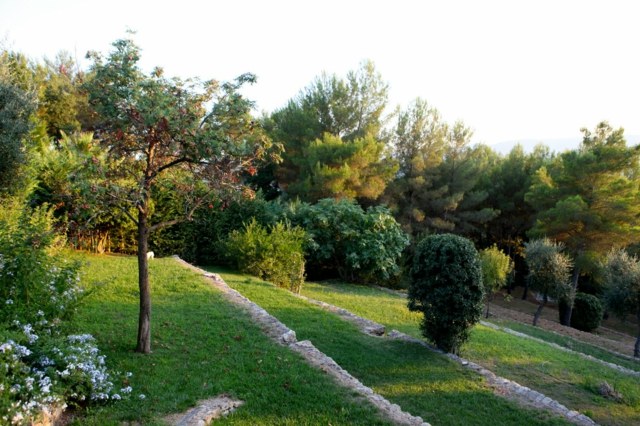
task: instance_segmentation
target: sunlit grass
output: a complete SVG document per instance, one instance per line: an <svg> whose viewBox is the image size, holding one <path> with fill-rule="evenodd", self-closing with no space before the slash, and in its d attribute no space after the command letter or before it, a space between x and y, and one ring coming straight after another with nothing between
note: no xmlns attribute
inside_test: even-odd
<svg viewBox="0 0 640 426"><path fill-rule="evenodd" d="M566 424L561 419L553 418L545 412L523 409L515 404L493 394L481 377L465 369L443 356L432 352L417 344L373 337L363 334L351 324L330 313L265 282L242 275L222 272L227 283L258 304L296 331L299 340L308 339L365 384L411 413L435 425L491 424L502 425L552 424ZM404 328L411 328L405 321L411 320L417 328L416 317L412 314L401 313L399 308L393 321ZM386 297L377 293L368 305L374 310L382 309L377 303L385 306L389 304ZM343 296L355 299L366 296L352 294L340 290L336 300Z"/></svg>
<svg viewBox="0 0 640 426"><path fill-rule="evenodd" d="M245 401L245 405L219 424L283 424L287 425L310 424L387 424L373 407L335 384L323 373L311 367L296 354L268 339L246 314L227 302L199 276L170 259L154 259L151 264L152 300L152 355L134 354L138 308L136 259L128 257L97 256L82 254L69 254L85 262L83 269L83 281L91 291L71 325L74 329L94 334L110 368L134 373L129 382L133 388L132 399L78 413L75 423L100 425L133 422L144 424L164 424L162 419L166 414L183 412L200 400L224 393Z"/></svg>
<svg viewBox="0 0 640 426"><path fill-rule="evenodd" d="M472 332L470 341L464 346L462 356L487 367L495 373L542 392L566 405L589 415L602 424L621 425L640 424L640 379L629 376L602 365L540 343L477 325ZM342 307L362 316L416 337L420 336L419 323L420 317L408 311L405 298L373 288L344 284L309 284L303 287L303 295ZM624 402L616 402L599 395L598 389L605 380L624 396ZM592 354L604 355L596 350Z"/></svg>
<svg viewBox="0 0 640 426"><path fill-rule="evenodd" d="M629 359L591 344L583 342L567 336L563 336L559 334L526 324L519 323L515 321L496 319L491 320L498 325L541 339L548 342L557 344L563 347L589 355L607 362L613 363L635 371L640 371L640 361Z"/></svg>

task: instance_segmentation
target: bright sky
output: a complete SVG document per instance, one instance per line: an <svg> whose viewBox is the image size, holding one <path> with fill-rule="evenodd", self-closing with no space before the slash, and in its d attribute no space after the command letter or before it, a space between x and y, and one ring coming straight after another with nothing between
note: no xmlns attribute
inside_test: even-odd
<svg viewBox="0 0 640 426"><path fill-rule="evenodd" d="M53 57L59 50L68 50L85 63L86 50L109 51L112 41L124 37L127 28L138 31L135 40L142 49L142 66L149 71L155 64L163 67L168 76L229 80L249 70L258 76L258 84L244 93L258 104L258 110L270 112L283 105L323 71L343 76L365 59L371 59L389 85L391 104L405 106L415 97L421 97L440 110L447 121L461 120L475 130L475 141L490 144L513 140L579 137L580 127L594 128L599 121L607 120L615 127L624 127L627 135L640 135L640 82L638 54L640 3L630 0L555 0L483 1L335 0L153 1L129 0L0 0L0 36L5 46L34 58Z"/></svg>

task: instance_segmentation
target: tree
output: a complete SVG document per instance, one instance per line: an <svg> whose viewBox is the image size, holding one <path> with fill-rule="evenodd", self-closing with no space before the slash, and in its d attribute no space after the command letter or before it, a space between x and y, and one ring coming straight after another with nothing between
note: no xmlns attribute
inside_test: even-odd
<svg viewBox="0 0 640 426"><path fill-rule="evenodd" d="M95 157L86 163L88 172L102 176L104 180L97 182L88 181L87 185L107 207L117 208L137 225L137 230L140 306L138 334L136 351L146 353L151 351L150 326L151 304L147 257L149 233L189 219L195 210L209 200L217 189L240 187L239 174L244 170L251 170L254 160L268 154L273 146L249 114L251 104L237 92L244 83L254 83L255 77L249 74L239 77L235 83L218 84L214 81L203 82L164 78L161 69L157 68L148 76L138 68L139 50L131 40L117 40L106 61L96 52L90 55L93 61L90 77L85 85L91 106L97 115L96 136L108 154L108 163L102 164ZM171 169L181 169L189 178L190 188L184 190L190 195L179 215L170 220L153 223L153 190L162 174ZM212 102L211 110L207 112L205 107Z"/></svg>
<svg viewBox="0 0 640 426"><path fill-rule="evenodd" d="M536 223L529 233L533 237L547 236L565 244L575 261L572 281L574 295L577 290L581 271L595 268L597 258L602 256L613 247L622 247L640 241L640 228L635 225L640 211L640 181L632 177L631 172L637 165L640 154L640 147L627 148L623 129L614 130L605 122L601 122L593 133L586 129L582 129L584 137L579 150L563 153L550 167L542 167L535 176L525 200L537 210ZM565 326L570 324L573 300L568 300L568 308L561 321Z"/></svg>
<svg viewBox="0 0 640 426"><path fill-rule="evenodd" d="M376 198L395 172L383 155L384 143L381 131L384 123L382 117L387 101L388 89L371 61L365 61L357 71L349 72L344 80L334 75L322 74L283 108L273 113L267 122L271 137L284 145L283 161L273 172L281 190L291 197L298 197L312 203L325 196L340 198L345 196L345 192L355 194L350 196L372 200ZM320 185L321 196L309 195L308 189ZM332 191L335 179L339 180L337 192ZM260 173L269 172L263 168Z"/></svg>
<svg viewBox="0 0 640 426"><path fill-rule="evenodd" d="M640 358L640 259L631 256L624 251L619 249L610 251L606 258L604 265L604 279L606 287L605 299L609 310L618 316L622 318L630 314L635 314L638 320L638 335L634 347L634 357Z"/></svg>
<svg viewBox="0 0 640 426"><path fill-rule="evenodd" d="M472 131L459 121L451 127L440 121L439 113L418 98L407 110L398 114L398 121L391 135L394 156L399 162L400 168L395 180L389 185L382 200L388 203L405 229L415 235L427 232L451 232L468 236L480 234L485 223L496 216L497 212L490 207L480 205L487 197L487 192L476 188L482 177L497 157L488 147L470 147Z"/></svg>
<svg viewBox="0 0 640 426"><path fill-rule="evenodd" d="M572 262L567 256L562 253L564 245L546 238L531 241L525 244L525 250L524 254L529 269L529 273L527 278L529 287L537 291L542 294L542 300L534 315L533 325L536 326L542 311L550 297L561 299L571 292L570 280L570 270L572 266Z"/></svg>
<svg viewBox="0 0 640 426"><path fill-rule="evenodd" d="M390 140L394 158L398 161L399 169L396 177L388 186L382 200L389 205L398 220L407 232L415 234L425 230L428 223L429 206L428 201L439 197L444 193L445 188L436 188L437 167L442 163L445 149L448 126L442 121L438 111L428 105L426 101L418 98L404 111L398 113L396 125L391 133Z"/></svg>
<svg viewBox="0 0 640 426"><path fill-rule="evenodd" d="M482 271L483 282L486 298L486 312L485 317L489 318L489 304L492 299L495 292L506 285L509 276L513 268L513 263L510 257L498 249L495 244L489 248L483 250L479 252Z"/></svg>
<svg viewBox="0 0 640 426"><path fill-rule="evenodd" d="M408 294L408 306L410 310L423 312L424 316L421 325L423 335L434 342L438 348L448 352L457 353L460 347L468 338L470 328L480 319L484 294L481 267L478 254L471 241L465 238L451 234L429 235L417 245L410 275L411 279Z"/></svg>
<svg viewBox="0 0 640 426"><path fill-rule="evenodd" d="M0 58L0 190L4 191L16 181L17 170L24 161L24 141L32 127L30 120L31 115L35 112L35 96L15 83L7 54L3 54Z"/></svg>
<svg viewBox="0 0 640 426"><path fill-rule="evenodd" d="M75 62L67 52L60 52L53 61L45 60L43 65L38 65L36 69L40 80L38 117L46 123L48 135L56 140L61 138L63 133L70 134L82 130L87 130L88 110L86 95L80 90L83 77L82 73L78 71ZM84 123L85 129L81 128Z"/></svg>
<svg viewBox="0 0 640 426"><path fill-rule="evenodd" d="M395 173L396 168L392 161L382 160L384 148L384 144L370 135L347 142L337 136L325 133L322 139L318 139L303 150L304 154L299 161L300 170L297 181L290 184L288 189L291 194L295 194L304 201L314 202L324 198L330 198L365 199L371 201L375 200L382 192Z"/></svg>

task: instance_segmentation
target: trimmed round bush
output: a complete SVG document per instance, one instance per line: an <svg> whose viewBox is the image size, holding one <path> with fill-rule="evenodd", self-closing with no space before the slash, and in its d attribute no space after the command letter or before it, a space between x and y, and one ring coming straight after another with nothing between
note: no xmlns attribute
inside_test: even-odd
<svg viewBox="0 0 640 426"><path fill-rule="evenodd" d="M591 332L599 327L603 317L603 305L599 298L593 295L584 293L577 293L574 301L574 305L571 320L571 327L587 332Z"/></svg>
<svg viewBox="0 0 640 426"><path fill-rule="evenodd" d="M484 291L481 266L478 253L470 240L450 234L428 236L417 245L410 274L410 282L408 294L408 306L410 310L423 312L424 316L421 325L422 332L425 337L434 342L437 347L448 352L457 353L460 347L468 338L470 328L480 320Z"/></svg>

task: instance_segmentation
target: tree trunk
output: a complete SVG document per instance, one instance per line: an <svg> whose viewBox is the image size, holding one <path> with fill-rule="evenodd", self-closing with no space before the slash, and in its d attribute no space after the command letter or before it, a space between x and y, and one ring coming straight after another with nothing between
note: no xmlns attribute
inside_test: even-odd
<svg viewBox="0 0 640 426"><path fill-rule="evenodd" d="M488 320L490 313L490 303L493 299L494 293L493 295L493 291L487 298L486 309L485 318L487 318Z"/></svg>
<svg viewBox="0 0 640 426"><path fill-rule="evenodd" d="M638 325L639 329L638 330L638 335L635 343L634 350L634 357L636 358L640 358L640 310L638 310L637 315Z"/></svg>
<svg viewBox="0 0 640 426"><path fill-rule="evenodd" d="M529 285L528 280L529 279L525 280L525 284L523 294L521 299L523 300L527 300L528 294Z"/></svg>
<svg viewBox="0 0 640 426"><path fill-rule="evenodd" d="M576 292L577 293L579 274L580 276L580 267L576 266L573 273L572 282L572 293L567 299L567 308L564 313L564 315L560 319L560 323L566 326L570 326L570 323L572 315L573 305Z"/></svg>
<svg viewBox="0 0 640 426"><path fill-rule="evenodd" d="M542 311L548 300L548 299L546 291L543 295L543 299L536 311L534 315L533 324L533 326L537 326L538 321Z"/></svg>
<svg viewBox="0 0 640 426"><path fill-rule="evenodd" d="M138 332L136 352L147 354L151 352L151 329L150 331L151 304L147 254L148 250L148 243L149 231L147 221L147 216L146 211L139 211L138 218L138 250L137 254L138 258L139 282L140 299Z"/></svg>

